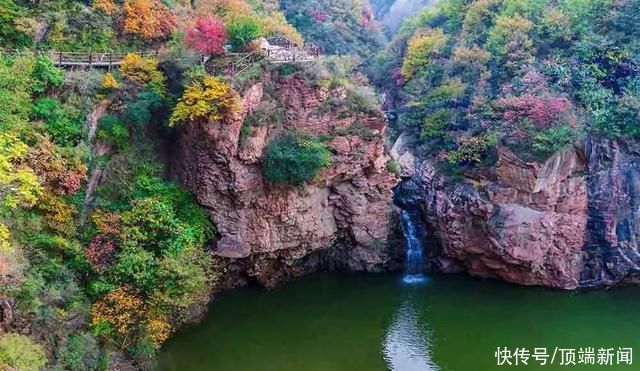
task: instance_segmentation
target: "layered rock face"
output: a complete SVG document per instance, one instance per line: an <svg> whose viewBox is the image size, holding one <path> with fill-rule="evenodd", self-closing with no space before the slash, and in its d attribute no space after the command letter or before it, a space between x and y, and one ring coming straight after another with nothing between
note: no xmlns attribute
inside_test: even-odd
<svg viewBox="0 0 640 371"><path fill-rule="evenodd" d="M267 78L247 89L242 97L242 111L222 121L196 122L185 124L180 136L173 171L196 196L198 201L207 211L220 236L213 249L215 254L229 263L235 283L254 279L263 284L270 285L287 276L301 274L324 263L342 264L353 270L381 270L387 268L392 260L388 250L387 239L393 228L392 189L397 183L396 177L384 169L387 159L383 146L386 121L382 114L340 114L334 110L328 111L321 109L326 100L332 98L339 100L344 91L315 89L300 78ZM271 140L284 134L288 130L326 137L333 156L333 166L323 171L319 178L301 189L278 186L267 183L262 177L260 158ZM285 124L263 122L247 137L241 136L242 121L265 99L284 110ZM265 85L271 91L265 94Z"/></svg>
<svg viewBox="0 0 640 371"><path fill-rule="evenodd" d="M417 160L411 153L405 139L401 137L391 154L400 160L407 179L399 188L399 197L407 207L419 208L429 229L441 248L436 263L444 271L464 270L475 276L497 278L516 283L571 289L580 287L608 285L633 279L639 270L638 238L640 234L639 184L640 178L640 152L628 144L615 141L588 139L581 148L573 148L554 155L544 163L525 163L506 148L498 149L498 162L491 168L461 182L449 185L429 161Z"/></svg>

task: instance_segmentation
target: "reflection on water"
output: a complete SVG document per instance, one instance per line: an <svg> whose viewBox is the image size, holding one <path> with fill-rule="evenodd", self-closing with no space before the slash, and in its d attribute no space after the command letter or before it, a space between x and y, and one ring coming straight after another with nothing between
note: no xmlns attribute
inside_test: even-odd
<svg viewBox="0 0 640 371"><path fill-rule="evenodd" d="M249 288L226 293L216 297L205 320L176 334L162 349L157 371L425 371L436 370L459 371L496 371L495 351L498 346L511 348L559 347L572 349L582 347L607 348L632 347L636 353L640 347L640 315L640 288L621 288L616 290L573 293L512 285L463 277L432 275L427 284L413 285L401 284L399 276L330 274L291 282L270 291ZM530 363L526 370L562 370L560 367ZM605 367L607 371L625 371L638 368L636 364ZM600 365L589 367L575 366L576 370L604 370Z"/></svg>
<svg viewBox="0 0 640 371"><path fill-rule="evenodd" d="M419 314L410 298L403 302L399 309L394 316L393 320L385 336L383 347L383 352L384 358L390 370L397 371L435 371L440 369L431 359L431 346L430 342L431 334L425 330L420 320Z"/></svg>

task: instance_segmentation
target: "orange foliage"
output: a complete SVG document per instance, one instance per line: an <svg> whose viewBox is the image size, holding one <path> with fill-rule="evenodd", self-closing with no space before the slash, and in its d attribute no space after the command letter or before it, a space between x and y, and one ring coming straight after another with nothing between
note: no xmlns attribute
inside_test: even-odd
<svg viewBox="0 0 640 371"><path fill-rule="evenodd" d="M125 33L137 36L147 41L152 41L167 38L176 26L176 19L168 7L158 0L129 0L125 2L123 9L123 29Z"/></svg>
<svg viewBox="0 0 640 371"><path fill-rule="evenodd" d="M145 329L149 337L153 343L156 348L160 348L163 343L167 340L173 331L173 327L165 317L164 315L160 318L152 318L148 319L145 323Z"/></svg>
<svg viewBox="0 0 640 371"><path fill-rule="evenodd" d="M110 235L116 235L120 233L121 227L121 215L118 213L105 211L105 210L98 209L93 212L91 216L91 219L96 226L99 232L103 234Z"/></svg>
<svg viewBox="0 0 640 371"><path fill-rule="evenodd" d="M92 325L97 326L109 325L120 335L125 338L123 346L126 346L127 338L134 339L131 334L137 330L141 321L144 310L144 303L137 293L129 287L125 285L113 291L101 298L93 304L92 311Z"/></svg>
<svg viewBox="0 0 640 371"><path fill-rule="evenodd" d="M248 15L254 12L250 5L243 0L198 0L195 3L196 14L203 16L208 16L213 14L226 20L228 20L236 16L243 15Z"/></svg>
<svg viewBox="0 0 640 371"><path fill-rule="evenodd" d="M66 203L51 193L45 192L40 197L37 207L43 214L47 228L66 237L72 236L75 232L75 227L74 218L77 213L75 206Z"/></svg>
<svg viewBox="0 0 640 371"><path fill-rule="evenodd" d="M92 7L97 10L99 10L108 15L112 14L113 13L118 9L117 5L112 1L114 0L96 0L92 3Z"/></svg>
<svg viewBox="0 0 640 371"><path fill-rule="evenodd" d="M79 160L75 158L65 158L56 152L56 146L47 139L45 139L36 147L34 147L27 157L27 162L44 185L57 195L70 195L74 194L81 188L82 184L87 178L87 167Z"/></svg>

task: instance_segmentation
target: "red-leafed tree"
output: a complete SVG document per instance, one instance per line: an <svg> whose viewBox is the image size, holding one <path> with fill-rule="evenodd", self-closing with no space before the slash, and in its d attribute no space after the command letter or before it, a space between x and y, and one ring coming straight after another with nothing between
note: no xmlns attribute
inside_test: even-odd
<svg viewBox="0 0 640 371"><path fill-rule="evenodd" d="M116 244L108 235L98 234L92 240L89 244L85 254L87 259L95 270L99 273L105 272L115 259L115 255L117 251Z"/></svg>
<svg viewBox="0 0 640 371"><path fill-rule="evenodd" d="M196 19L193 27L187 29L185 35L185 43L191 48L203 54L214 55L219 55L224 54L225 50L224 47L227 40L224 23L218 18L208 16L206 17L201 17Z"/></svg>

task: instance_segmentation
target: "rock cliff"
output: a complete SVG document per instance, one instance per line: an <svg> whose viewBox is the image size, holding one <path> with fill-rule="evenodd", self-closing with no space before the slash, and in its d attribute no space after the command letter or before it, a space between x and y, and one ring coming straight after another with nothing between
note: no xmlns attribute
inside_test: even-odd
<svg viewBox="0 0 640 371"><path fill-rule="evenodd" d="M198 201L207 211L218 232L218 238L213 247L214 254L229 265L227 285L237 285L252 280L268 286L288 276L301 274L325 264L345 266L353 270L377 271L388 268L393 263L387 240L393 229L392 189L397 183L396 177L385 169L387 158L383 146L386 121L381 112L371 113L358 112L346 114L342 108L325 109L328 100L341 102L344 92L339 89L325 89L314 87L302 78L267 75L259 82L246 89L242 95L242 111L220 121L203 121L187 123L181 131L174 158L173 171L196 196ZM333 166L322 172L318 178L301 188L287 188L267 183L262 177L260 159L271 140L283 135L287 130L325 137L333 155ZM254 127L250 135L241 134L243 122L266 102L283 112L284 120L280 123L267 120Z"/></svg>
<svg viewBox="0 0 640 371"><path fill-rule="evenodd" d="M543 163L525 163L507 148L499 148L495 165L451 185L430 162L414 158L406 137L399 138L391 153L402 164L405 180L399 188L398 197L405 206L419 208L430 233L429 238L438 240L440 249L434 261L442 271L465 271L475 276L496 278L520 284L539 285L568 289L609 285L634 280L639 270L638 239L640 235L639 183L640 146L620 141L588 138L581 145L556 154Z"/></svg>

